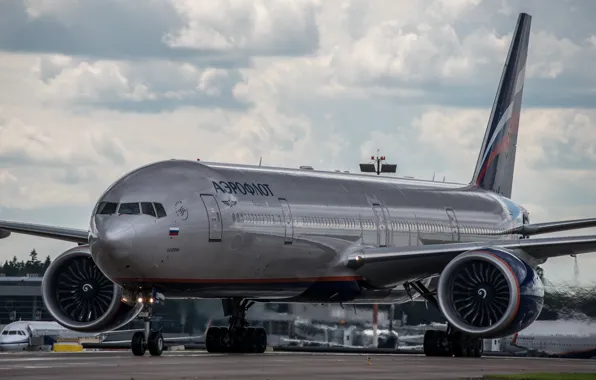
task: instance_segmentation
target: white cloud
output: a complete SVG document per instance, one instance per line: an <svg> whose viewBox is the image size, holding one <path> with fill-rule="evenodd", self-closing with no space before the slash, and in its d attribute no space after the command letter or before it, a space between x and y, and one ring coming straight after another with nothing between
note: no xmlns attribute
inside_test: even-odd
<svg viewBox="0 0 596 380"><path fill-rule="evenodd" d="M203 3L187 0L173 0L176 9L185 21L185 26L176 32L168 33L163 40L171 47L182 47L205 50L221 50L244 49L256 54L297 50L305 52L317 47L318 41L318 30L316 22L316 12L319 2L315 0L223 0L215 2Z"/></svg>
<svg viewBox="0 0 596 380"><path fill-rule="evenodd" d="M108 0L97 2L32 0L25 3L0 6L0 115L0 207L24 220L62 225L85 224L96 198L114 180L127 171L151 161L179 158L255 163L263 156L263 164L290 166L309 165L323 169L357 170L357 164L379 150L399 167L400 174L465 182L470 179L508 46L518 9L507 2L425 0L416 2L347 0L309 1L280 0L196 2L178 0L140 3ZM555 21L562 16L577 17L578 13L558 3L552 12L540 2L528 2L527 11L534 15L524 105L519 138L513 197L529 207L534 221L594 216L593 195L596 189L596 178L592 169L596 160L595 78L592 68L596 52L596 28L591 20L578 18L563 27ZM29 251L28 244L56 256L64 246L41 239L16 237L0 241L0 260ZM547 273L557 277L556 268L571 268L570 263L561 258ZM583 265L596 265L596 259L586 257ZM53 206L63 210L59 213L46 211Z"/></svg>

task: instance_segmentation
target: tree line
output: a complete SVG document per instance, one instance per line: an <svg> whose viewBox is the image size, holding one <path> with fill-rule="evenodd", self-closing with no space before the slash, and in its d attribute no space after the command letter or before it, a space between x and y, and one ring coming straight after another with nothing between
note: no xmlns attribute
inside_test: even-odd
<svg viewBox="0 0 596 380"><path fill-rule="evenodd" d="M0 269L0 272L6 276L25 276L28 274L36 274L42 277L52 261L49 255L48 255L43 262L38 259L38 254L34 248L30 253L28 260L18 260L15 255L11 260L6 260Z"/></svg>

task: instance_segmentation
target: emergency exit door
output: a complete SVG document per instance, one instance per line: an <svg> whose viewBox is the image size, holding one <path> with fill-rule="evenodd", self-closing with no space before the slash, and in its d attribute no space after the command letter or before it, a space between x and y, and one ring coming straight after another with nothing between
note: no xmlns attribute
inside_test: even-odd
<svg viewBox="0 0 596 380"><path fill-rule="evenodd" d="M447 208L446 211L447 214L449 219L452 236L452 241L455 242L459 242L460 240L460 235L459 228L456 216L454 210L450 208Z"/></svg>
<svg viewBox="0 0 596 380"><path fill-rule="evenodd" d="M386 218L382 208L379 204L373 204L373 211L375 215L377 230L377 243L379 247L386 247L388 239L387 238L388 231L387 226Z"/></svg>
<svg viewBox="0 0 596 380"><path fill-rule="evenodd" d="M293 239L293 221L290 206L285 198L278 198L282 210L285 232L284 244L291 244Z"/></svg>
<svg viewBox="0 0 596 380"><path fill-rule="evenodd" d="M222 222L221 213L219 207L215 198L213 195L201 195L201 198L204 204L207 213L209 228L209 242L216 242L221 241L222 237Z"/></svg>

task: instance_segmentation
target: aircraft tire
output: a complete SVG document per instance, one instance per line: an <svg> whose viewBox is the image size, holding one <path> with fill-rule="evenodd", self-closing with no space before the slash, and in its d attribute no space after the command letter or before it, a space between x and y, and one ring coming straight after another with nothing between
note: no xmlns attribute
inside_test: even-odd
<svg viewBox="0 0 596 380"><path fill-rule="evenodd" d="M457 332L450 336L451 340L451 343L453 355L456 357L463 357L467 356L467 349L463 335L459 332Z"/></svg>
<svg viewBox="0 0 596 380"><path fill-rule="evenodd" d="M427 356L437 356L438 352L437 347L438 340L436 336L437 331L433 330L427 330L424 335L423 348L424 354Z"/></svg>
<svg viewBox="0 0 596 380"><path fill-rule="evenodd" d="M254 345L255 349L254 352L259 353L264 353L267 347L267 335L266 330L262 327L257 327L259 328L255 328L255 330L252 338L253 338Z"/></svg>
<svg viewBox="0 0 596 380"><path fill-rule="evenodd" d="M224 328L218 327L210 327L207 331L205 342L207 352L212 353L217 353L224 352L221 341L222 335L225 333Z"/></svg>
<svg viewBox="0 0 596 380"><path fill-rule="evenodd" d="M484 349L483 344L483 339L481 338L466 335L459 332L457 332L450 336L451 346L454 357L481 357L483 353Z"/></svg>
<svg viewBox="0 0 596 380"><path fill-rule="evenodd" d="M482 338L476 338L477 341L476 346L474 352L474 357L478 357L479 358L483 356L484 348L484 342Z"/></svg>
<svg viewBox="0 0 596 380"><path fill-rule="evenodd" d="M146 351L146 345L144 336L144 332L138 331L133 334L133 335L131 343L131 348L134 356L144 356L144 355Z"/></svg>
<svg viewBox="0 0 596 380"><path fill-rule="evenodd" d="M163 352L164 346L164 342L163 335L159 332L152 332L149 337L148 344L149 351L152 356L161 356Z"/></svg>

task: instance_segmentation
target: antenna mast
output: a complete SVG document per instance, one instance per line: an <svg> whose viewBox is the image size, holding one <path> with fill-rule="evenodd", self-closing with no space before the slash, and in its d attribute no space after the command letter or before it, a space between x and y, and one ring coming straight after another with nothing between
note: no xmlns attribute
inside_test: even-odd
<svg viewBox="0 0 596 380"><path fill-rule="evenodd" d="M376 173L378 176L382 173L396 173L397 165L395 164L391 164L385 163L386 157L384 156L379 156L379 151L377 148L377 156L371 156L372 163L359 163L360 171L364 173Z"/></svg>

